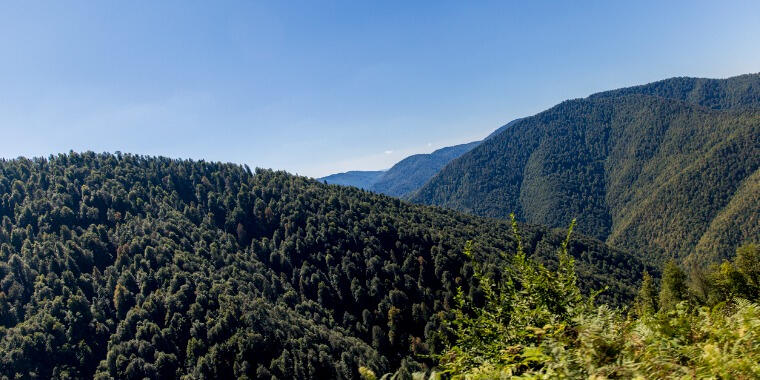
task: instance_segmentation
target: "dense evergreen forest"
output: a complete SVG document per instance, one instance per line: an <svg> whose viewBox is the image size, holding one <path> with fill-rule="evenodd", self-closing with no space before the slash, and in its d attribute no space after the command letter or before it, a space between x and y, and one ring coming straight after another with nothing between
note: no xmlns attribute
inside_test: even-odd
<svg viewBox="0 0 760 380"><path fill-rule="evenodd" d="M414 202L443 206L483 216L505 218L513 211L520 220L554 227L562 227L578 216L578 231L601 239L614 246L640 253L659 264L672 257L692 263L708 263L731 257L740 244L759 240L760 178L760 74L752 74L722 80L687 78L674 78L646 85L599 93L586 98L567 101L537 115L519 120L473 150L454 160L411 197Z"/></svg>
<svg viewBox="0 0 760 380"><path fill-rule="evenodd" d="M224 378L259 379L358 378L359 368L376 373L413 371L434 358L425 355L449 315L463 299L479 306L485 298L477 273L486 271L497 277L513 264L503 253L519 249L509 222L469 216L433 207L413 205L391 197L266 170L251 171L245 166L120 154L70 153L47 158L0 160L0 377L27 379L70 378ZM609 288L598 299L620 306L633 300L643 272L657 273L632 254L610 248L594 238L575 236L567 248L576 261L579 284L583 290ZM520 227L525 253L548 268L564 267L554 252L563 244L564 232L526 225ZM471 242L469 256L463 254L467 240Z"/></svg>

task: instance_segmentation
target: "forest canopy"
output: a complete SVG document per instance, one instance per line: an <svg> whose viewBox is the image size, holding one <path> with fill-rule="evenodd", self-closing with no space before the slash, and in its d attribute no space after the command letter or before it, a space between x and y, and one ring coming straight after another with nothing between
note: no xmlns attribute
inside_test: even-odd
<svg viewBox="0 0 760 380"><path fill-rule="evenodd" d="M0 160L0 375L10 378L242 378L257 379L358 378L360 366L381 374L426 361L418 356L428 349L428 341L440 327L434 315L454 309L460 287L469 301L483 300L471 262L462 254L466 240L472 242L478 263L497 272L507 261L500 253L517 248L508 222L473 217L433 207L412 205L393 198L269 170L252 171L243 166L210 162L90 152L63 154L45 158ZM591 237L575 236L567 248L576 261L581 290L608 288L599 299L620 306L632 300L644 271L657 272L634 255L607 246ZM551 269L559 266L555 252L565 238L562 232L526 225L520 226L526 253Z"/></svg>
<svg viewBox="0 0 760 380"><path fill-rule="evenodd" d="M562 227L578 217L578 232L599 238L616 247L636 252L659 264L672 257L699 265L731 258L736 248L745 243L760 243L760 225L757 218L760 195L760 73L725 79L673 78L640 86L599 93L583 99L568 100L533 116L521 119L472 150L451 162L410 198L415 202L442 206L482 216L504 218L514 211L518 220L554 227Z"/></svg>

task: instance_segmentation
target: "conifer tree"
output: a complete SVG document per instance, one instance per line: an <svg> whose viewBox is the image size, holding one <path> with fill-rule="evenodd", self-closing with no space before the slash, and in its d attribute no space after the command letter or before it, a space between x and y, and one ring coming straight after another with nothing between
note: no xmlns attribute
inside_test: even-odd
<svg viewBox="0 0 760 380"><path fill-rule="evenodd" d="M640 317L646 315L650 315L656 312L658 308L658 296L655 282L648 272L644 272L642 283L634 303L634 310L637 316Z"/></svg>
<svg viewBox="0 0 760 380"><path fill-rule="evenodd" d="M666 263L666 264L663 270L660 293L659 294L659 306L661 310L668 310L673 308L678 303L687 299L688 295L687 276L685 272L677 265L675 261L671 260Z"/></svg>

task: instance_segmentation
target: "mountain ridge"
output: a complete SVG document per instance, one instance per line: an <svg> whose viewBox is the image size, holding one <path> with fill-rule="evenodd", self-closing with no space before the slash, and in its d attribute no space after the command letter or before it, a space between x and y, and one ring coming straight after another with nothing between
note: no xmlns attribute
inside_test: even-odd
<svg viewBox="0 0 760 380"><path fill-rule="evenodd" d="M397 197L406 198L422 186L448 163L486 141L493 138L522 119L518 118L498 128L482 140L440 148L430 153L424 153L411 155L401 160L388 169L380 171L363 171L359 170L333 174L316 179L328 183L355 187Z"/></svg>
<svg viewBox="0 0 760 380"><path fill-rule="evenodd" d="M428 154L416 154L408 157L398 162L389 169L370 186L370 190L392 196L403 197L418 189L450 161L458 157L479 145L481 141L472 142L438 149Z"/></svg>
<svg viewBox="0 0 760 380"><path fill-rule="evenodd" d="M586 98L569 100L529 118L522 119L495 137L451 162L410 197L411 201L448 207L479 215L504 218L512 211L528 222L558 226L573 217L580 217L579 230L618 246L637 251L650 251L653 258L661 259L672 255L684 259L701 238L690 236L684 244L673 243L682 239L678 220L689 221L701 230L707 227L704 218L713 218L719 211L699 203L723 205L725 200L757 168L760 155L757 107L760 103L760 74L751 74L720 80L693 78L674 78L645 85L597 93ZM649 201L651 205L671 209L677 205L681 209L669 214L670 223L657 214L642 213L641 205L659 184L676 177L693 186L703 186L706 193L698 194L674 184L660 191L676 191L680 198L664 197L673 200L671 204ZM730 256L740 241L729 243L725 240L710 261ZM746 220L754 220L756 201L740 211ZM747 240L760 231L747 227L741 240ZM683 212L691 207L689 200L700 204L698 213ZM700 170L710 172L704 183L697 185ZM689 170L688 160L703 166ZM721 175L727 176L731 186L726 187ZM712 147L721 151L709 153Z"/></svg>
<svg viewBox="0 0 760 380"><path fill-rule="evenodd" d="M430 153L415 154L402 159L387 170L377 171L363 171L359 170L333 174L316 179L331 184L351 186L384 194L403 198L421 186L431 177L450 161L479 145L482 141L473 142L440 148Z"/></svg>

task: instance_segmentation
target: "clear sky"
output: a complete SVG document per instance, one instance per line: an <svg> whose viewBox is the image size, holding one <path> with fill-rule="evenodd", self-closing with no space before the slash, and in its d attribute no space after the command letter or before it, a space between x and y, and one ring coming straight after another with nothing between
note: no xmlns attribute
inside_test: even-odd
<svg viewBox="0 0 760 380"><path fill-rule="evenodd" d="M677 76L725 77L760 71L760 1L556 1L450 1L285 1L266 2L168 1L99 1L1 2L0 11L0 157L41 156L72 150L115 151L234 162L316 176L353 169L383 169L410 154L479 139L513 118L534 114L563 100L605 90Z"/></svg>

